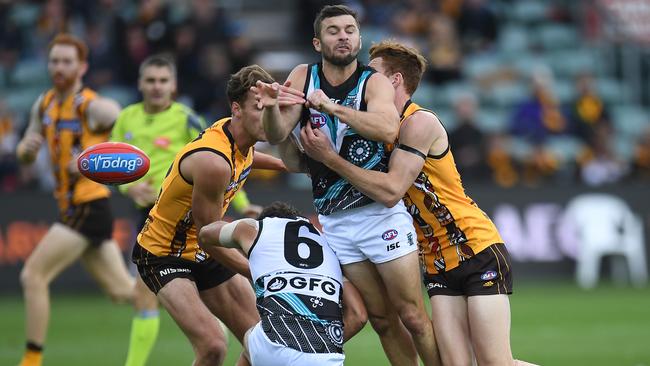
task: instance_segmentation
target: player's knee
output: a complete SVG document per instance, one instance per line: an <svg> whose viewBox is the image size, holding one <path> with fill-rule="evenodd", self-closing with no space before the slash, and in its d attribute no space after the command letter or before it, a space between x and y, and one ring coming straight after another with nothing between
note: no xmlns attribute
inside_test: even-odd
<svg viewBox="0 0 650 366"><path fill-rule="evenodd" d="M400 309L399 313L400 319L409 332L413 335L419 335L427 333L431 326L430 320L426 314L423 310L414 305L410 305Z"/></svg>
<svg viewBox="0 0 650 366"><path fill-rule="evenodd" d="M206 364L211 364L220 365L225 358L227 351L227 345L224 339L216 339L206 340L197 350L197 358L204 362Z"/></svg>
<svg viewBox="0 0 650 366"><path fill-rule="evenodd" d="M377 334L381 336L385 334L390 331L392 323L389 315L383 314L376 314L368 313L368 320L370 321L371 325Z"/></svg>
<svg viewBox="0 0 650 366"><path fill-rule="evenodd" d="M108 294L112 301L119 304L130 302L134 299L134 291L133 287L120 287L118 288L113 288L109 289Z"/></svg>
<svg viewBox="0 0 650 366"><path fill-rule="evenodd" d="M344 323L345 339L348 340L360 331L365 325L368 321L368 315L365 307L361 306L347 309L344 314Z"/></svg>
<svg viewBox="0 0 650 366"><path fill-rule="evenodd" d="M20 280L21 284L24 289L41 287L47 285L47 282L43 276L39 272L34 270L28 266L24 266L20 273Z"/></svg>

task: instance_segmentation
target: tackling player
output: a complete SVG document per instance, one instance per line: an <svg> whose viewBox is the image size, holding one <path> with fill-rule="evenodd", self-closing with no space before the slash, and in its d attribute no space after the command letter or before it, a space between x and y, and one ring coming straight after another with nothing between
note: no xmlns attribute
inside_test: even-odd
<svg viewBox="0 0 650 366"><path fill-rule="evenodd" d="M399 139L391 156L388 172L378 172L362 169L341 158L331 148L324 133L307 125L301 132L301 140L306 152L343 176L365 194L389 207L404 200L417 228L420 254L425 273L424 282L431 300L432 318L443 365L471 365L474 352L479 365L515 365L510 346L510 311L508 295L512 293L512 281L510 256L495 226L488 217L465 192L451 152L446 131L436 115L412 102L410 98L416 89L425 68L425 60L417 50L392 42L384 41L370 48L370 66L387 76L395 89L395 106L402 111Z"/></svg>
<svg viewBox="0 0 650 366"><path fill-rule="evenodd" d="M195 351L195 365L220 365L226 353L226 340L214 314L243 342L244 333L259 320L255 307L255 298L246 277L251 278L247 260L236 250L206 246L198 241L197 233L204 225L221 219L236 193L246 181L252 167L285 169L280 160L268 157L253 161L255 143L266 139L261 120L261 109L257 107L253 94L249 89L259 80L273 82L271 76L257 65L243 67L229 79L227 89L232 115L216 122L178 152L164 179L161 191L137 239L132 257L144 282L159 300L189 339ZM297 98L286 103L298 103L303 99Z"/></svg>
<svg viewBox="0 0 650 366"><path fill-rule="evenodd" d="M241 248L248 257L257 300L257 307L262 320L246 332L245 344L251 363L258 366L311 365L343 365L344 357L342 346L344 341L341 297L343 279L338 259L328 245L324 237L306 218L302 217L296 209L281 202L275 202L263 210L258 220L244 219L229 223L220 221L204 226L199 235L201 242L207 245Z"/></svg>

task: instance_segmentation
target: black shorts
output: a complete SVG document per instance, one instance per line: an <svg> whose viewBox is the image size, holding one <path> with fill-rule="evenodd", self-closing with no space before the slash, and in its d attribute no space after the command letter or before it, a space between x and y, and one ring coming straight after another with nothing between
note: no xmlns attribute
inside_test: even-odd
<svg viewBox="0 0 650 366"><path fill-rule="evenodd" d="M138 218L136 229L138 234L141 231L149 215L150 211L153 207L154 206L149 206L151 207L144 207L146 208L138 207L137 209L138 211L137 216L137 220Z"/></svg>
<svg viewBox="0 0 650 366"><path fill-rule="evenodd" d="M493 244L466 261L461 262L459 266L449 271L436 274L425 274L423 281L428 293L429 297L436 295L461 296L512 294L512 286L511 261L510 256L504 244Z"/></svg>
<svg viewBox="0 0 650 366"><path fill-rule="evenodd" d="M132 260L137 266L140 276L151 291L157 294L167 283L176 278L187 278L195 283L199 291L203 291L217 286L226 281L235 275L235 273L212 258L209 258L202 262L197 262L191 261L181 258L169 256L160 257L156 256L137 243L135 243L132 255Z"/></svg>
<svg viewBox="0 0 650 366"><path fill-rule="evenodd" d="M113 228L113 217L108 198L102 198L70 207L66 212L60 215L59 222L67 226L81 234L90 242L92 246L98 247L105 241L112 238Z"/></svg>

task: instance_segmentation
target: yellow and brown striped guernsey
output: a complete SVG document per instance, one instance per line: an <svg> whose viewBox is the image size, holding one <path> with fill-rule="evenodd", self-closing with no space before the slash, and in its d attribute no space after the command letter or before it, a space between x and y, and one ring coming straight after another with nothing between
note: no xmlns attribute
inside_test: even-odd
<svg viewBox="0 0 650 366"><path fill-rule="evenodd" d="M109 197L110 191L103 185L92 181L80 175L71 175L68 169L74 158L88 147L108 140L110 131L92 132L89 127L86 113L89 103L98 96L92 89L84 88L82 90L69 96L63 100L57 100L54 90L50 90L43 96L39 109L40 116L49 151L56 182L55 194L60 212L64 213L73 206L94 200Z"/></svg>
<svg viewBox="0 0 650 366"><path fill-rule="evenodd" d="M197 151L210 151L224 158L230 166L232 171L230 182L224 195L223 212L226 211L234 195L244 183L250 172L253 159L253 147L244 153L239 151L229 130L230 118L225 118L216 122L210 127L205 130L192 142L188 144L178 152L163 182L160 194L144 226L137 239L138 243L148 251L157 256L174 256L197 262L205 260L208 256L199 246L197 240L197 231L193 222L191 209L192 195L192 185L180 173L180 163L184 158Z"/></svg>
<svg viewBox="0 0 650 366"><path fill-rule="evenodd" d="M494 224L488 217L465 192L449 146L446 151L438 156L428 155L422 170L414 183L405 194L404 201L408 211L412 214L417 232L421 259L427 273L434 274L455 268L463 261L468 259L493 244L503 242ZM421 110L433 113L409 101L401 118L401 124L414 113Z"/></svg>

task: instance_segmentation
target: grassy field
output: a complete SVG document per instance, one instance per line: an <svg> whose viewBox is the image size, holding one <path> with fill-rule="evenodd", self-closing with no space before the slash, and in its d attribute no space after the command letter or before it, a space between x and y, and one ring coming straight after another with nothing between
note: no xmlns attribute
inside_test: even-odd
<svg viewBox="0 0 650 366"><path fill-rule="evenodd" d="M650 366L650 287L642 290L604 286L594 291L584 292L569 284L551 284L521 283L511 299L512 313L512 346L516 357L543 365L583 365ZM52 318L46 350L45 366L72 366L79 365L108 366L122 365L126 351L131 312L129 306L115 306L99 295L55 295L53 299ZM0 365L16 365L20 357L24 342L22 299L18 297L0 297ZM168 315L164 314L159 338L149 365L190 365L192 358L191 347ZM362 332L346 345L347 365L387 365L377 338L368 325ZM236 340L230 339L231 349L225 364L233 365L240 349Z"/></svg>

